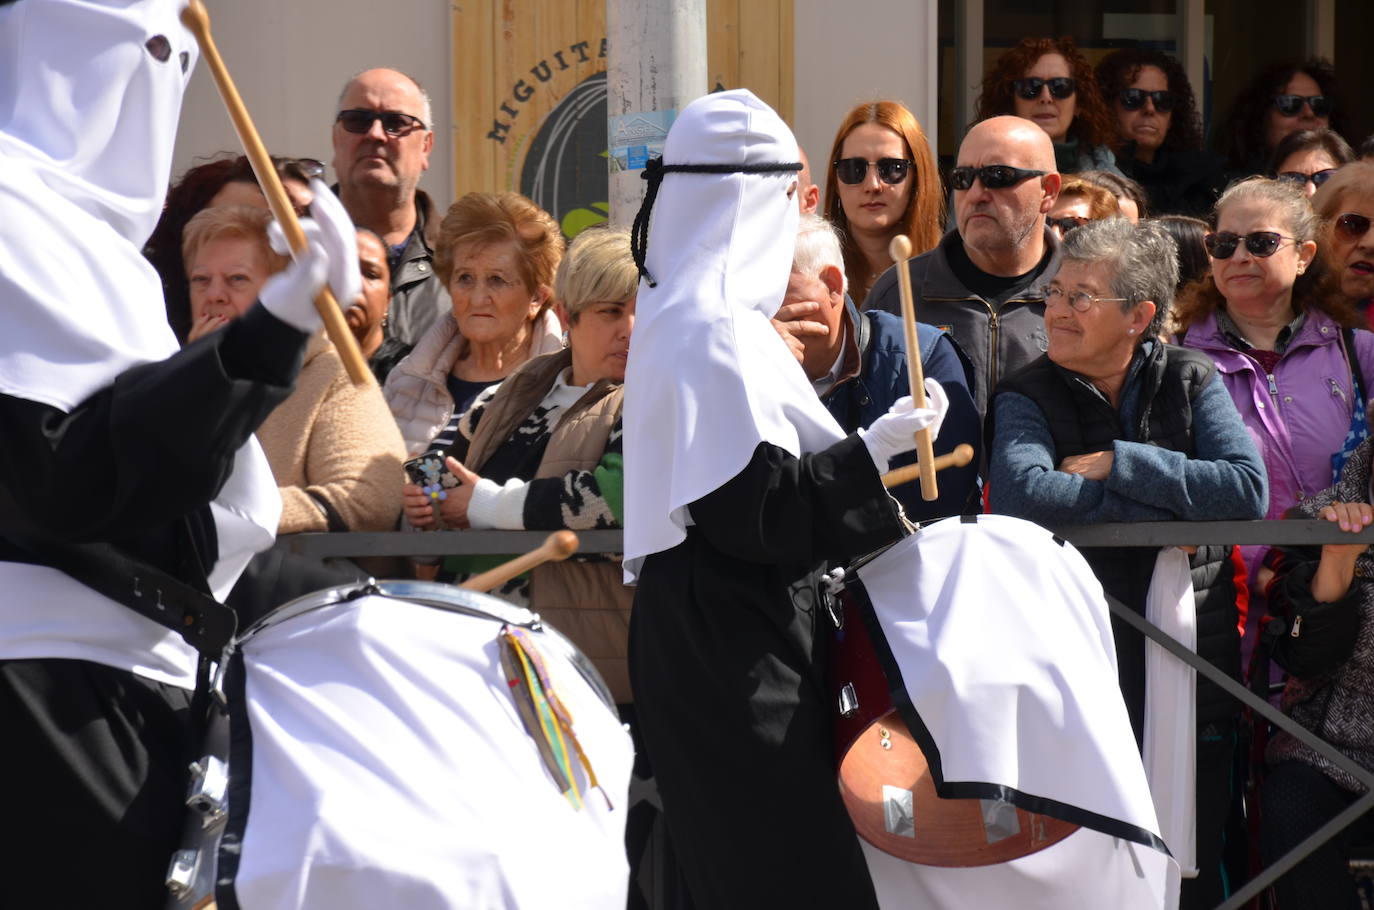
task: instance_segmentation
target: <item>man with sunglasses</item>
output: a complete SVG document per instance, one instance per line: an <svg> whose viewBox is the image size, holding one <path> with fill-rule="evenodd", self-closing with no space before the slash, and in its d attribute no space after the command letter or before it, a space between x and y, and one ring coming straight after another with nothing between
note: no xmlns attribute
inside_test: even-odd
<svg viewBox="0 0 1374 910"><path fill-rule="evenodd" d="M998 116L974 125L960 146L956 166L950 175L956 224L935 249L907 261L918 319L947 331L973 364L975 401L980 415L986 414L988 398L998 379L1041 355L1047 347L1043 321L1045 286L1058 269L1057 242L1046 229L1045 220L1057 197L1061 182L1050 137L1032 122L1014 116ZM878 279L863 306L901 315L896 270L891 268Z"/></svg>
<svg viewBox="0 0 1374 910"><path fill-rule="evenodd" d="M387 341L411 346L451 304L446 287L435 274L433 258L441 219L427 194L417 188L420 176L428 168L434 140L432 104L424 89L411 77L393 69L365 70L347 83L341 93L332 133L337 191L354 222L380 236L388 248L392 296L385 332Z"/></svg>

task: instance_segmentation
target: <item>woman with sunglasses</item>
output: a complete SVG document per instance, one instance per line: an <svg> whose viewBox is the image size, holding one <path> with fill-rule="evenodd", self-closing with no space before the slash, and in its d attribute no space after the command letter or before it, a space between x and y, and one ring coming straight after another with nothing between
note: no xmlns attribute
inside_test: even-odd
<svg viewBox="0 0 1374 910"><path fill-rule="evenodd" d="M1183 68L1175 58L1153 49L1127 48L1110 53L1097 65L1096 74L1101 92L1114 107L1117 129L1117 166L1146 189L1151 213L1208 215L1225 182L1219 157L1202 150L1202 129L1194 95Z"/></svg>
<svg viewBox="0 0 1374 910"><path fill-rule="evenodd" d="M1073 176L1069 176L1064 179L1058 196L1046 219L1047 226L1061 240L1071 231L1087 222L1122 216L1116 197L1105 188Z"/></svg>
<svg viewBox="0 0 1374 910"><path fill-rule="evenodd" d="M1312 199L1312 205L1322 223L1321 251L1326 267L1334 273L1341 296L1361 314L1359 325L1368 327L1374 324L1370 305L1374 297L1374 217L1374 161L1361 160L1344 165L1322 184Z"/></svg>
<svg viewBox="0 0 1374 910"><path fill-rule="evenodd" d="M1120 173L1109 145L1116 133L1110 111L1100 93L1091 67L1071 38L1026 38L1002 55L984 81L983 91L976 103L977 121L1000 115L1015 115L1032 121L1042 128L1054 143L1058 172L1067 174L1090 169L1101 169Z"/></svg>
<svg viewBox="0 0 1374 910"><path fill-rule="evenodd" d="M1300 64L1282 63L1273 65L1260 72L1236 98L1226 119L1216 131L1217 151L1224 157L1231 179L1263 173L1270 157L1281 141L1292 132L1327 128L1340 132L1344 131L1343 112L1339 102L1334 71L1329 63L1321 59L1313 59Z"/></svg>
<svg viewBox="0 0 1374 910"><path fill-rule="evenodd" d="M887 248L894 236L905 233L911 240L914 255L928 251L939 242L944 223L944 196L935 159L922 127L908 108L896 101L879 101L858 105L843 119L833 142L825 188L827 217L840 233L846 275L857 299L862 300L880 274L893 264Z"/></svg>
<svg viewBox="0 0 1374 910"><path fill-rule="evenodd" d="M1300 500L1332 484L1346 455L1365 435L1366 376L1374 380L1374 334L1354 328L1358 318L1351 301L1329 291L1317 253L1318 221L1305 195L1293 184L1253 177L1230 187L1216 205L1216 230L1204 238L1211 260L1211 274L1185 291L1176 311L1180 343L1207 353L1214 360L1250 434L1260 446L1269 478L1268 518L1278 518ZM1245 547L1243 551L1252 581L1246 652L1252 648L1262 610L1261 567L1267 548Z"/></svg>
<svg viewBox="0 0 1374 910"><path fill-rule="evenodd" d="M1337 169L1355 159L1354 151L1340 135L1329 129L1318 129L1292 132L1279 143L1270 159L1268 173L1276 179L1293 183L1311 198L1322 184L1336 173Z"/></svg>

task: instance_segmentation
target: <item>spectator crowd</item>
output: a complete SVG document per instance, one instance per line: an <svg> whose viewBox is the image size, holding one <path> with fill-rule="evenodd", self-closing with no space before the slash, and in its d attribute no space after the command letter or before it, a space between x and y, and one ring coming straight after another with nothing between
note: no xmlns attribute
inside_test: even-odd
<svg viewBox="0 0 1374 910"><path fill-rule="evenodd" d="M913 522L985 510L1052 524L1318 516L1357 531L1370 522L1369 380L1374 379L1374 136L1352 148L1332 68L1321 60L1267 68L1241 93L1207 149L1195 92L1177 60L1157 50L1117 49L1093 67L1071 39L1025 39L992 66L952 167L943 174L916 116L894 99L859 104L840 121L821 181L803 152L796 199L803 212L790 279L772 324L825 406L849 434L869 426L910 389L896 269L909 272L925 376L939 382L947 409L935 453L969 443L977 454L970 466L943 473L938 501L922 501L914 481L891 491ZM358 295L340 306L381 387L356 388L323 334L311 341L296 388L258 431L284 504L278 531L620 528L625 517L621 414L639 281L629 232L598 225L567 241L551 215L518 193L468 193L445 209L418 187L437 143L429 95L404 72L373 68L344 85L333 120L333 189L357 228ZM1283 683L1283 709L1374 771L1374 569L1361 546L1280 551L1218 545L1190 553L1201 655L1238 680ZM1183 883L1183 907L1210 907L1358 797L1360 785L1284 736L1269 741L1217 686L1197 684L1197 876ZM179 175L145 253L161 275L170 325L191 346L240 318L287 259L272 249L265 200L244 158L222 154ZM549 617L598 665L631 728L637 723L626 663L632 595L613 556L591 554L517 578L498 593ZM363 572L349 563L304 567L281 546L257 556L239 584L239 603L269 605ZM1354 906L1354 886L1343 868L1347 835L1296 867L1276 887L1281 908ZM1086 553L1106 592L1142 613L1155 553L1100 547ZM1138 739L1144 730L1144 640L1121 624L1115 630L1122 689ZM293 203L304 213L326 165L314 159L277 159ZM491 565L492 559L456 556L404 570L456 582ZM1300 651L1298 622L1337 624L1342 631ZM631 816L631 864L655 822ZM910 238L915 256L894 266L889 244L898 234ZM1281 621L1293 640L1278 648L1265 617Z"/></svg>

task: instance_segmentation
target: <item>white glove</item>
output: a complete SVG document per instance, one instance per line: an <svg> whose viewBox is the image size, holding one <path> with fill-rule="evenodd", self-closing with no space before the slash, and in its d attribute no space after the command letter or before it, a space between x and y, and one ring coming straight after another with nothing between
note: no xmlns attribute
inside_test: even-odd
<svg viewBox="0 0 1374 910"><path fill-rule="evenodd" d="M324 247L329 253L329 283L340 307L346 309L363 293L355 227L340 199L317 177L309 183L313 197L310 207L310 214L321 229Z"/></svg>
<svg viewBox="0 0 1374 910"><path fill-rule="evenodd" d="M858 431L880 474L888 471L890 458L915 448L915 434L924 428L930 427L932 440L937 437L948 408L948 399L939 383L927 377L925 384L927 407L918 409L913 407L913 398L905 396L894 403L887 413L876 419L870 427Z"/></svg>
<svg viewBox="0 0 1374 910"><path fill-rule="evenodd" d="M259 291L258 298L265 308L279 319L306 334L312 334L321 328L322 320L314 304L314 298L325 282L330 263L330 255L321 241L320 229L312 220L304 219L301 224L307 240L307 247L281 272L270 277ZM279 227L274 220L269 226L268 232L273 248L281 252L288 248ZM352 255L355 261L357 256L356 249Z"/></svg>

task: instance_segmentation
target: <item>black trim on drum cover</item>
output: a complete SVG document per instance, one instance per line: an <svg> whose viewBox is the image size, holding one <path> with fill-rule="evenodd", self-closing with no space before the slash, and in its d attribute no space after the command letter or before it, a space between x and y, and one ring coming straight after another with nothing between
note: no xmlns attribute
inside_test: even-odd
<svg viewBox="0 0 1374 910"><path fill-rule="evenodd" d="M252 734L249 722L245 692L245 669L242 649L235 649L225 669L224 688L229 714L229 756L228 815L217 852L215 894L218 910L241 910L234 885L240 864L243 839L250 811L252 774Z"/></svg>
<svg viewBox="0 0 1374 910"><path fill-rule="evenodd" d="M925 756L938 795L943 798L987 799L1010 803L1028 812L1044 815L1137 843L1173 857L1164 842L1150 831L1122 821L1048 798L1036 796L999 784L971 781L945 781L940 753L933 737L912 704L899 667L891 651L867 593L857 575L846 579L846 584L858 588L863 596L858 598L859 613L869 632L876 657L887 681L892 702Z"/></svg>

